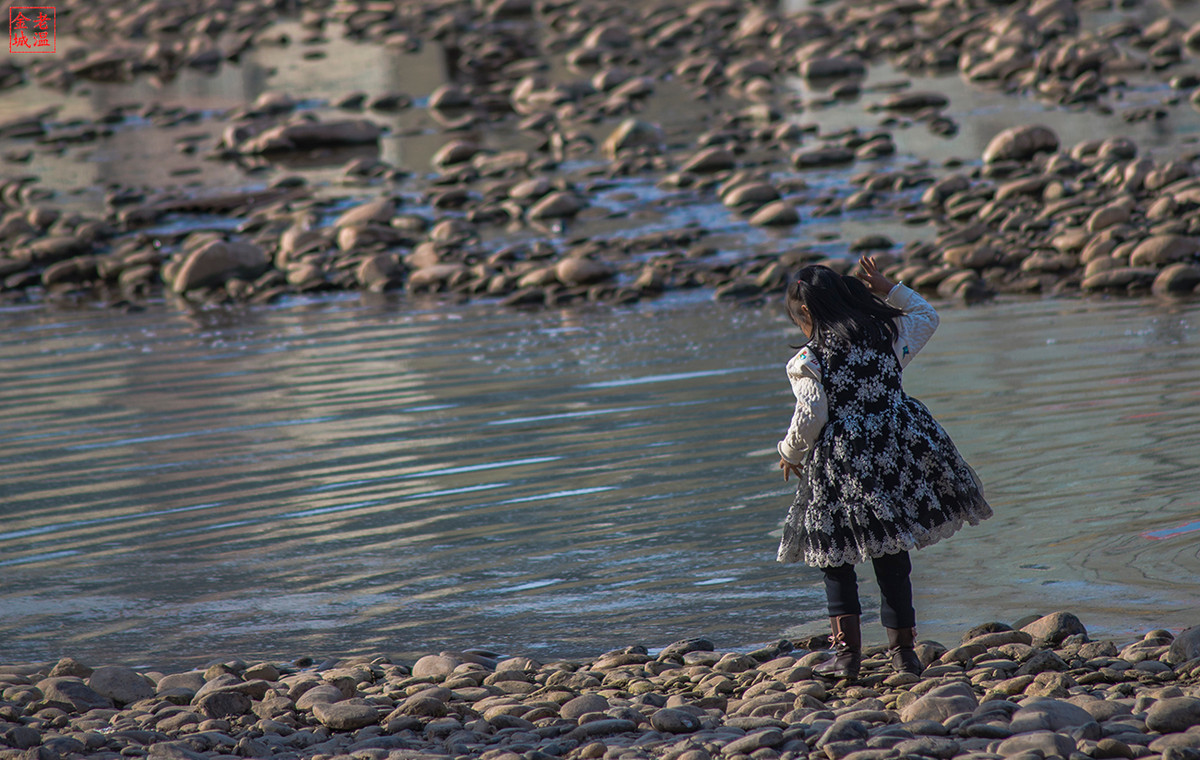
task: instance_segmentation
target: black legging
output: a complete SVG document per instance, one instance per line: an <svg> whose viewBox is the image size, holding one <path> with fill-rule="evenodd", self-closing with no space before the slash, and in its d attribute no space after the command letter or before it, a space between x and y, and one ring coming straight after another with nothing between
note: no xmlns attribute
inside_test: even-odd
<svg viewBox="0 0 1200 760"><path fill-rule="evenodd" d="M915 627L915 612L912 602L912 591L910 579L911 561L907 551L872 559L872 563L881 593L881 623L888 628L902 629ZM823 568L829 616L862 615L858 594L857 578L853 564L844 564L839 566Z"/></svg>

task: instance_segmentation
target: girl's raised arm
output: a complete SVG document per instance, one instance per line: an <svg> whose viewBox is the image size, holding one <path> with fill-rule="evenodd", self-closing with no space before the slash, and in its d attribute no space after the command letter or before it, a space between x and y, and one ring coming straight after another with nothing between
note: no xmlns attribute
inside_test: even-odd
<svg viewBox="0 0 1200 760"><path fill-rule="evenodd" d="M899 334L893 346L902 368L921 350L932 336L940 321L934 308L915 291L900 283L894 283L880 272L873 257L865 256L860 261L861 272L859 276L865 281L870 289L892 306L904 311L905 315L897 319Z"/></svg>
<svg viewBox="0 0 1200 760"><path fill-rule="evenodd" d="M893 346L902 368L925 346L936 330L940 319L935 309L918 293L905 285L898 283L891 290L885 299L890 305L903 310L905 314L897 319L899 334Z"/></svg>

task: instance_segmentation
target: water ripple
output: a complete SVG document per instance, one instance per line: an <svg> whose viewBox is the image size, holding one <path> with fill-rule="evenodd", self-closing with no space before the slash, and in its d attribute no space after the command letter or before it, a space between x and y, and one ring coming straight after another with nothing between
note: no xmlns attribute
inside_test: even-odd
<svg viewBox="0 0 1200 760"><path fill-rule="evenodd" d="M337 299L265 310L251 323L198 325L171 313L54 315L24 310L3 311L0 452L0 567L0 631L7 659L169 662L181 652L276 656L418 651L473 646L567 657L633 643L657 646L701 634L727 646L748 646L815 625L825 614L815 571L773 563L779 524L791 497L777 470L773 447L792 411L784 367L797 337L776 310L670 300L620 311L503 314L486 305L403 313ZM1200 463L1200 413L1193 371L1200 357L1200 309L1152 304L1046 300L943 309L940 332L906 373L906 386L932 409L982 476L996 517L916 556L917 606L924 634L953 638L966 625L1062 607L1080 613L1094 633L1183 624L1196 593L1194 472Z"/></svg>

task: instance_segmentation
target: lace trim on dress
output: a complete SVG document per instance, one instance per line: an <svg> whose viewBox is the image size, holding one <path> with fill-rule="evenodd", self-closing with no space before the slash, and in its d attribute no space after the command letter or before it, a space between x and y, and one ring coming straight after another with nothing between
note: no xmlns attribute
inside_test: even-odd
<svg viewBox="0 0 1200 760"><path fill-rule="evenodd" d="M922 529L919 525L899 535L889 536L883 541L869 540L854 547L847 547L841 551L820 552L813 550L805 551L798 533L791 527L792 521L790 517L784 528L784 534L777 551L777 561L783 563L803 562L812 567L834 567L846 564L855 564L886 555L925 548L953 535L966 524L977 525L994 514L985 499L980 499L964 507L962 515L931 529Z"/></svg>

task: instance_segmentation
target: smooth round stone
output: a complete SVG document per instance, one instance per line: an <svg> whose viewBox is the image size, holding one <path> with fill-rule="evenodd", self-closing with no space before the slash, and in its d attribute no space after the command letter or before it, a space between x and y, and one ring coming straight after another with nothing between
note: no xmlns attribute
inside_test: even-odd
<svg viewBox="0 0 1200 760"><path fill-rule="evenodd" d="M96 708L110 708L114 705L111 700L101 695L78 678L72 677L62 677L45 679L37 683L37 687L45 697L46 701L67 704L71 705L76 711L83 713Z"/></svg>
<svg viewBox="0 0 1200 760"><path fill-rule="evenodd" d="M1058 755L1064 758L1069 757L1076 747L1075 742L1071 737L1061 734L1045 731L1018 735L1004 740L998 745L996 752L1007 757L1030 751L1041 752L1043 756Z"/></svg>
<svg viewBox="0 0 1200 760"><path fill-rule="evenodd" d="M1069 636L1082 634L1086 636L1086 629L1078 617L1071 613L1060 611L1042 617L1022 627L1021 630L1033 638L1033 645L1039 647L1056 646Z"/></svg>
<svg viewBox="0 0 1200 760"><path fill-rule="evenodd" d="M790 226L800 222L800 215L793 204L784 200L777 200L766 204L757 210L749 220L751 225L760 226Z"/></svg>
<svg viewBox="0 0 1200 760"><path fill-rule="evenodd" d="M1184 696L1158 700L1149 709L1146 716L1146 725L1149 729L1163 733L1173 733L1185 731L1190 727L1200 725L1200 698Z"/></svg>
<svg viewBox="0 0 1200 760"><path fill-rule="evenodd" d="M154 696L155 688L147 678L130 668L117 666L106 666L95 669L88 679L88 685L98 693L111 699L119 705L124 705Z"/></svg>
<svg viewBox="0 0 1200 760"><path fill-rule="evenodd" d="M379 711L373 706L365 703L347 702L337 703L320 703L314 706L313 714L322 725L334 730L346 731L355 730L377 723L379 719Z"/></svg>
<svg viewBox="0 0 1200 760"><path fill-rule="evenodd" d="M318 703L332 703L344 700L346 695L336 686L329 684L322 684L305 691L296 701L297 709L304 711L313 709Z"/></svg>
<svg viewBox="0 0 1200 760"><path fill-rule="evenodd" d="M589 713L602 713L611 708L608 700L597 694L585 694L572 699L561 706L559 712L560 716L567 720L577 720L582 716Z"/></svg>
<svg viewBox="0 0 1200 760"><path fill-rule="evenodd" d="M692 713L682 709L670 708L662 708L650 716L651 726L656 730L664 733L677 734L693 733L701 728L700 719Z"/></svg>
<svg viewBox="0 0 1200 760"><path fill-rule="evenodd" d="M978 699L970 686L962 683L951 683L934 688L901 711L901 720L905 722L923 720L943 721L950 716L973 711L978 705Z"/></svg>
<svg viewBox="0 0 1200 760"><path fill-rule="evenodd" d="M1050 128L1039 125L1025 125L1004 130L995 136L986 147L982 156L985 163L989 164L1009 160L1025 161L1040 152L1052 152L1058 149L1059 141L1056 134Z"/></svg>
<svg viewBox="0 0 1200 760"><path fill-rule="evenodd" d="M240 716L250 712L253 705L250 697L238 691L222 690L209 693L200 698L196 704L197 711L210 718L217 719Z"/></svg>

